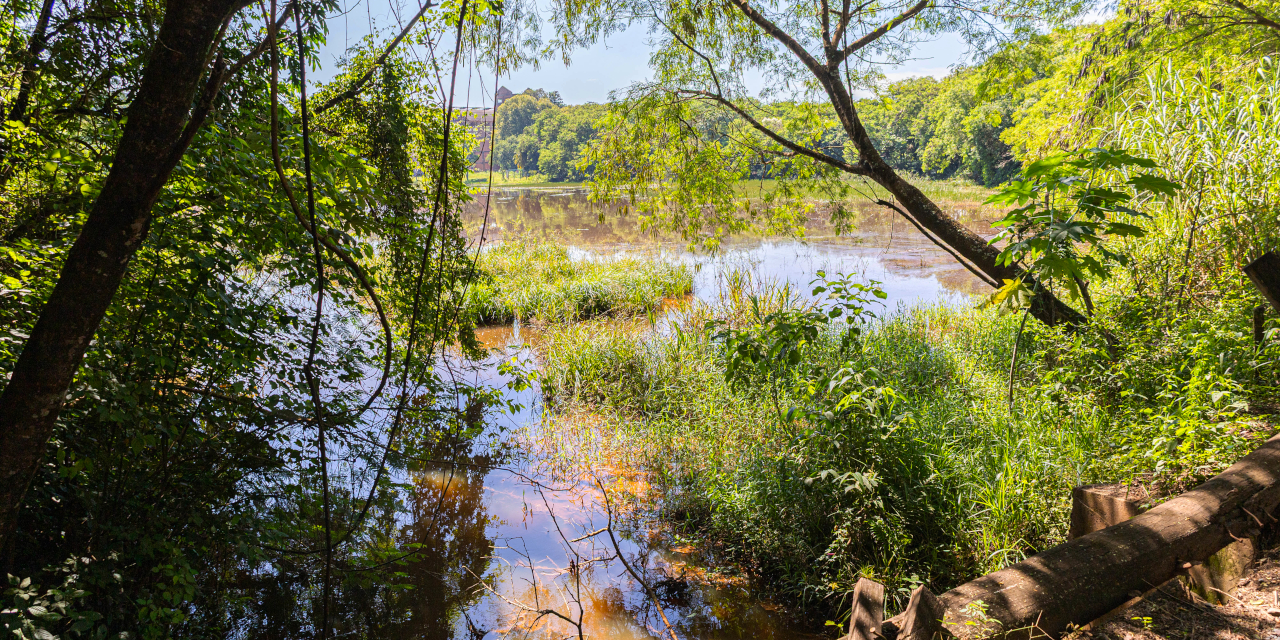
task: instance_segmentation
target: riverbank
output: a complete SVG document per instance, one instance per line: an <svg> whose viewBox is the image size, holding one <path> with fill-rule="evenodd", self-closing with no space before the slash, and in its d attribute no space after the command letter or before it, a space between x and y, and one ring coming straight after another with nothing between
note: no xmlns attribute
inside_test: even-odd
<svg viewBox="0 0 1280 640"><path fill-rule="evenodd" d="M1222 363L1252 350L1241 335L1144 345L1142 334L1119 329L1121 358L1112 361L1099 334L1074 335L1037 326L1019 336L1020 317L942 305L909 308L860 325L851 339L849 324L824 324L788 359L771 343L784 319L793 326L813 301L767 282L721 295L722 304L691 309L682 323L658 333L629 331L593 324L552 327L541 336L542 393L554 411L549 428L588 437L607 459L633 461L650 476L649 494L632 497L655 505L659 517L685 537L744 569L775 598L816 619L837 617L858 576L886 583L890 611L902 607L911 588L924 583L937 593L1064 541L1071 486L1099 482L1143 482L1174 492L1224 468L1271 434L1241 415L1246 389ZM728 342L702 327L715 320L746 334ZM766 355L756 363L739 361L753 339ZM1009 367L1016 338L1022 355L1014 370L1010 399Z"/></svg>

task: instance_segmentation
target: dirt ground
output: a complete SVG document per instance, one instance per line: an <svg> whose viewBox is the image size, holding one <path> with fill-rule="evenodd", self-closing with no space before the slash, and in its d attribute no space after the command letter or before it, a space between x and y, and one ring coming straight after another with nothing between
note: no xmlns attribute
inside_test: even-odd
<svg viewBox="0 0 1280 640"><path fill-rule="evenodd" d="M1188 589L1178 579L1166 584L1154 594L1092 630L1074 634L1081 640L1241 640L1280 640L1280 548L1272 543L1255 565L1252 573L1244 579L1224 605L1216 606L1207 603Z"/></svg>

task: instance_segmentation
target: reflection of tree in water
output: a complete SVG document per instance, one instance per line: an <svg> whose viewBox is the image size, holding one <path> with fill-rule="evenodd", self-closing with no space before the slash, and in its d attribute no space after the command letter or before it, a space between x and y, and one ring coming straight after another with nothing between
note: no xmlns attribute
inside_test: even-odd
<svg viewBox="0 0 1280 640"><path fill-rule="evenodd" d="M653 235L642 232L636 215L625 214L622 205L589 202L586 190L547 191L524 190L514 191L495 190L489 206L490 229L486 236L491 241L500 239L504 234L550 240L570 244L593 245L642 242L653 239ZM469 236L477 238L485 210L485 195L481 194L466 207L464 224Z"/></svg>
<svg viewBox="0 0 1280 640"><path fill-rule="evenodd" d="M468 620L459 625L464 610L476 603L482 595L476 576L484 576L494 544L485 534L491 518L484 510L484 478L492 463L486 455L462 455L457 466L443 464L431 465L414 474L411 491L406 495L411 522L402 529L402 546L416 548L417 552L402 570L407 575L399 581L412 587L402 593L397 604L404 609L408 616L392 637L431 639L454 638L456 628L462 637L467 637Z"/></svg>
<svg viewBox="0 0 1280 640"><path fill-rule="evenodd" d="M485 574L494 543L485 536L490 517L485 513L483 479L494 463L483 442L485 404L472 399L463 411L429 409L408 419L401 441L402 460L418 460L400 468L400 487L379 491L370 510L370 522L363 535L342 545L334 559L334 586L330 599L330 621L336 637L383 639L392 638L437 639L466 638L470 635L462 613L482 596L476 576ZM269 640L311 636L321 601L320 584L321 556L314 552L321 530L318 506L295 498L288 510L301 513L310 528L299 531L280 530L281 536L298 539L255 570L241 571L226 584L237 596L224 604L227 619L234 621L233 637ZM335 537L340 537L364 498L347 490L335 491ZM296 519L280 517L282 526Z"/></svg>

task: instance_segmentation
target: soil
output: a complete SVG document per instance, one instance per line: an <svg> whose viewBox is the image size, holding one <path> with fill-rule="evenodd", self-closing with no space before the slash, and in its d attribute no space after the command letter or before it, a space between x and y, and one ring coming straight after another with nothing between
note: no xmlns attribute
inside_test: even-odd
<svg viewBox="0 0 1280 640"><path fill-rule="evenodd" d="M1206 602L1188 589L1180 580L1169 581L1152 595L1090 631L1084 631L1074 635L1080 640L1201 640L1208 639L1231 640L1280 640L1280 548L1273 539L1255 565L1253 573L1243 579L1226 604L1215 606Z"/></svg>

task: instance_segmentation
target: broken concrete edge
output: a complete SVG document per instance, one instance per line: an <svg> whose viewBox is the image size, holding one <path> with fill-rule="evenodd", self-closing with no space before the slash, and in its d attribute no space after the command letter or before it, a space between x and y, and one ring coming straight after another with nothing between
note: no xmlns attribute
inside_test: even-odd
<svg viewBox="0 0 1280 640"><path fill-rule="evenodd" d="M1257 535L1264 525L1276 522L1274 513L1280 504L1280 434L1221 473L1197 487L1131 519L1061 544L1009 567L981 577L939 596L946 610L943 625L948 632L960 638L1055 638L1088 624L1134 599L1133 592L1146 593L1199 564L1233 541ZM890 620L895 630L903 624L898 616Z"/></svg>

